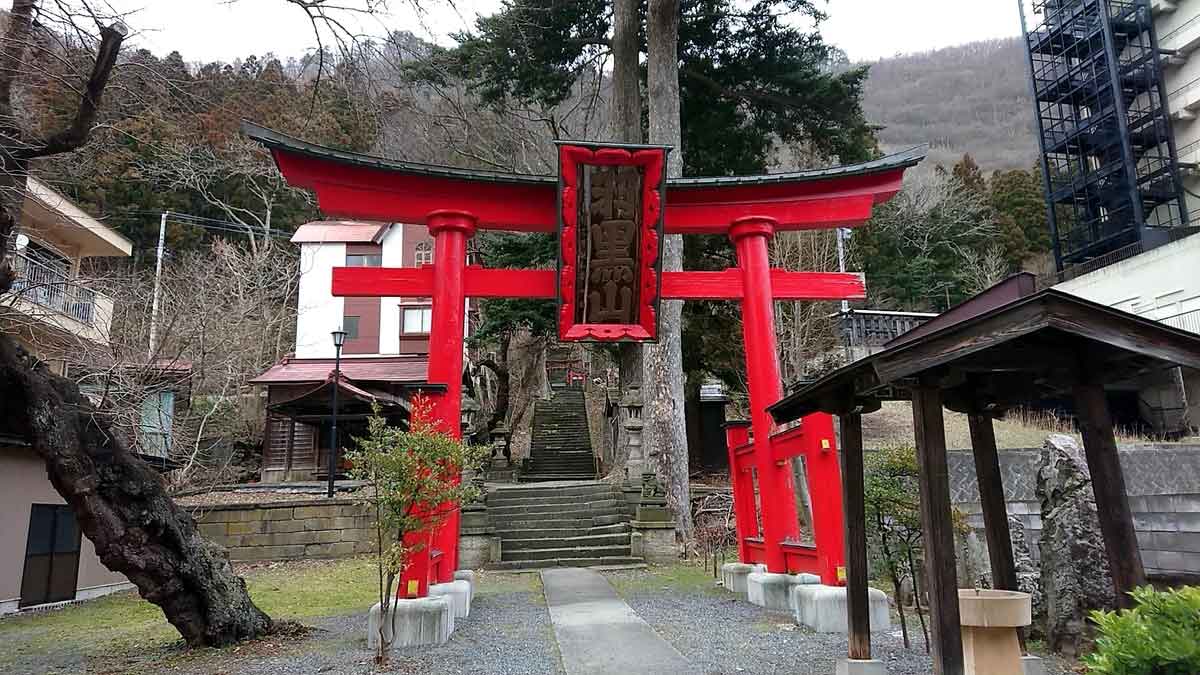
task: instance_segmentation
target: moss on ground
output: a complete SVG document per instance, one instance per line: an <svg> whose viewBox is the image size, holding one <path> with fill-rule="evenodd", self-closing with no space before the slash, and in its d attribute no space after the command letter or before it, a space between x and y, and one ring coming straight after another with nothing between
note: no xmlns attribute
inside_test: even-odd
<svg viewBox="0 0 1200 675"><path fill-rule="evenodd" d="M176 630L167 623L160 609L142 599L134 592L125 592L56 610L0 620L0 672L20 671L19 665L39 664L38 672L54 672L54 668L73 669L68 663L88 662L87 672L131 673L152 665L156 668L219 657L225 662L236 654L240 658L280 649L293 638L272 638L252 644L218 649L186 650ZM314 619L362 613L378 600L378 580L375 562L370 556L332 561L299 561L258 565L240 570L255 603L274 619L306 623ZM477 594L528 593L531 601L545 603L538 574L510 574L484 571L477 574ZM42 662L52 654L61 667Z"/></svg>
<svg viewBox="0 0 1200 675"><path fill-rule="evenodd" d="M0 619L0 643L6 646L0 653L0 672L8 671L8 665L53 652L75 655L79 658L116 657L154 654L159 659L183 652L179 634L168 624L159 608L143 600L134 592L123 592L95 600L42 613ZM310 561L270 564L243 570L251 596L259 607L276 619L289 619L303 622L308 619L361 612L374 603L379 591L374 562L368 558L354 558L337 561Z"/></svg>
<svg viewBox="0 0 1200 675"><path fill-rule="evenodd" d="M682 561L669 565L658 565L642 570L634 570L611 572L606 573L607 578L621 596L626 597L642 592L667 590L676 592L699 593L718 593L718 588L710 571L698 561Z"/></svg>

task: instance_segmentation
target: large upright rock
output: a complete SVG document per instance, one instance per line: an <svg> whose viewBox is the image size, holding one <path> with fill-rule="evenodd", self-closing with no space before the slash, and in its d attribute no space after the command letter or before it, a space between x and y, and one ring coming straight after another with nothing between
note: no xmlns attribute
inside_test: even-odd
<svg viewBox="0 0 1200 675"><path fill-rule="evenodd" d="M1090 610L1114 608L1114 595L1089 474L1082 449L1072 437L1053 433L1045 442L1035 491L1041 503L1042 532L1040 542L1042 587L1045 605L1047 646L1068 655L1078 655L1090 639L1091 626L1087 617Z"/></svg>
<svg viewBox="0 0 1200 675"><path fill-rule="evenodd" d="M1031 636L1044 637L1045 609L1040 580L1041 576L1037 562L1034 560L1027 542L1024 524L1020 517L1011 514L1008 519L1018 590L1031 594L1031 601L1033 621L1029 629Z"/></svg>

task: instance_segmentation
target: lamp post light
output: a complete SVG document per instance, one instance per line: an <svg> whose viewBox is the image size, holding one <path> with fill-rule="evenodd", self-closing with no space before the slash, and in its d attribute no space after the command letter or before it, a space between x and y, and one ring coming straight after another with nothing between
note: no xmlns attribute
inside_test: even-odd
<svg viewBox="0 0 1200 675"><path fill-rule="evenodd" d="M340 356L347 334L343 329L339 328L331 332L332 339L335 349L335 364L332 397L332 410L331 439L328 463L328 475L327 498L334 497L338 447L338 433L337 428L338 406L338 391L340 379Z"/></svg>

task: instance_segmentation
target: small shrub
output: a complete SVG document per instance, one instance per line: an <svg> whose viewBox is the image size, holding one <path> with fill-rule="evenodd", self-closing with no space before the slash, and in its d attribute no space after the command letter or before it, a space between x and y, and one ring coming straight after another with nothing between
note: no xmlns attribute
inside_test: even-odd
<svg viewBox="0 0 1200 675"><path fill-rule="evenodd" d="M1131 592L1136 604L1134 608L1115 612L1095 611L1091 616L1100 631L1096 651L1083 659L1090 673L1109 675L1194 675L1200 672L1200 587L1186 587L1160 592L1146 585Z"/></svg>

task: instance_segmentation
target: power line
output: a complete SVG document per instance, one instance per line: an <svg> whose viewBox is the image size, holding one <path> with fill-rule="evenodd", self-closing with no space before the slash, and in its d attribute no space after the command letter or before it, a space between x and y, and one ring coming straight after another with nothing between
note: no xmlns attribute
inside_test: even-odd
<svg viewBox="0 0 1200 675"><path fill-rule="evenodd" d="M246 235L255 234L264 234L277 238L291 238L294 233L274 228L263 228L251 225L172 211L167 210L168 221L201 228L211 231L222 232ZM133 215L160 216L165 212L140 209L127 209L121 211L121 215Z"/></svg>

